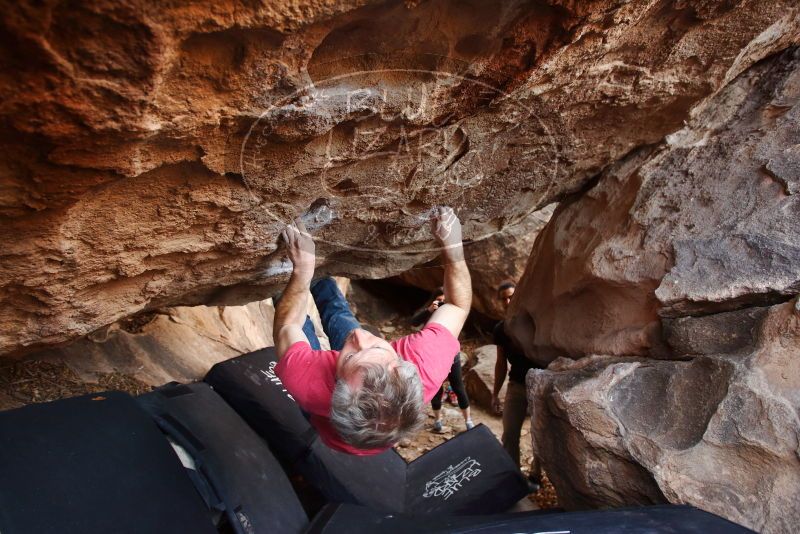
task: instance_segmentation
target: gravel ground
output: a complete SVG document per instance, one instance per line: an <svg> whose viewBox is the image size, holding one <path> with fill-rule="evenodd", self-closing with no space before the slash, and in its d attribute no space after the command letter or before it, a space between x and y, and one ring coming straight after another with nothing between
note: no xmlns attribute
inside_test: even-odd
<svg viewBox="0 0 800 534"><path fill-rule="evenodd" d="M98 373L96 382L85 382L64 364L31 360L0 363L0 409L10 409L27 404L45 402L75 396L112 390L120 390L136 395L151 391L151 387L129 376L119 373Z"/></svg>

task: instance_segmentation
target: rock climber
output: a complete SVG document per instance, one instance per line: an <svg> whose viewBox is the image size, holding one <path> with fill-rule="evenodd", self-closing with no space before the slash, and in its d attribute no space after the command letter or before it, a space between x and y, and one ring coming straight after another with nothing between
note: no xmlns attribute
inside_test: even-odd
<svg viewBox="0 0 800 534"><path fill-rule="evenodd" d="M444 287L450 301L438 307L421 330L391 343L361 328L332 278L322 278L312 282L315 265L315 248L313 239L298 218L281 232L294 269L276 309L273 329L279 361L275 371L287 390L309 416L324 443L335 449L357 455L377 454L419 430L425 419L424 404L431 400L449 373L453 360L460 347L457 339L469 312L472 297L470 275L464 259L461 224L451 208L435 208L432 218L433 234L442 251L444 270ZM306 311L309 290L319 311L324 331L329 337L332 350L321 350Z"/></svg>
<svg viewBox="0 0 800 534"><path fill-rule="evenodd" d="M469 398L464 385L462 375L461 352L455 354L453 362L447 377L449 383L456 396L459 408L461 409L467 431L475 425L471 418ZM435 311L446 301L443 286L432 292L430 302L413 316L411 320L412 326L419 326L427 322ZM434 415L433 431L439 433L444 431L442 420L442 395L444 391L444 382L430 402Z"/></svg>
<svg viewBox="0 0 800 534"><path fill-rule="evenodd" d="M528 412L528 404L525 380L528 370L536 366L513 341L504 330L504 320L495 325L493 332L497 353L492 401L493 410L499 414L502 410L503 424L502 444L513 460L519 465L520 453L519 441L522 427ZM505 281L497 288L497 297L503 308L507 311L517 286L511 281ZM528 477L531 492L538 491L541 483L541 467L538 459L533 457ZM509 380L504 401L501 406L499 395L506 378L506 372ZM508 367L509 362L511 367L509 372Z"/></svg>

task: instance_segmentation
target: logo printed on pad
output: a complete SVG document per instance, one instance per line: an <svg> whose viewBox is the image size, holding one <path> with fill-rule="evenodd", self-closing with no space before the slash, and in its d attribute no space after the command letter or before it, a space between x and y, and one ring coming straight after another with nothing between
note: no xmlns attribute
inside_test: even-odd
<svg viewBox="0 0 800 534"><path fill-rule="evenodd" d="M295 401L295 399L288 392L283 386L282 382L279 377L275 374L274 370L277 364L276 362L269 362L268 370L261 370L260 372L267 377L267 380L271 383L281 388L282 392L284 392L290 400Z"/></svg>
<svg viewBox="0 0 800 534"><path fill-rule="evenodd" d="M481 472L480 463L470 457L467 457L456 465L450 466L426 483L426 490L422 497L428 498L433 497L443 497L444 501L461 489L463 485L478 476Z"/></svg>

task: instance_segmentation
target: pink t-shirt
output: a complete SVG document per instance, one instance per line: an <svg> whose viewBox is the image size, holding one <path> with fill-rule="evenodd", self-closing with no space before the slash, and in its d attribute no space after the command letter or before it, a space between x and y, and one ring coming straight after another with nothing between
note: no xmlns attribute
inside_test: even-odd
<svg viewBox="0 0 800 534"><path fill-rule="evenodd" d="M300 341L291 345L275 367L275 373L281 380L285 388L305 411L310 414L312 423L325 443L332 448L356 455L368 455L380 453L387 448L365 450L356 448L344 442L330 423L331 402L336 379L336 364L339 352L332 350L312 350L308 342ZM391 342L394 349L401 358L412 363L417 367L423 386L425 402L429 402L447 377L455 356L461 348L458 340L443 326L437 323L429 323L420 331Z"/></svg>

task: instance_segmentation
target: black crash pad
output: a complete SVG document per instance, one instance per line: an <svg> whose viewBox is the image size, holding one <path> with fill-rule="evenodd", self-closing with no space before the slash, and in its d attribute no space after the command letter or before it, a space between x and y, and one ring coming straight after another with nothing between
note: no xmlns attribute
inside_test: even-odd
<svg viewBox="0 0 800 534"><path fill-rule="evenodd" d="M212 368L205 379L269 445L278 458L304 476L307 481L319 489L329 502L343 502L363 505L387 512L474 514L493 513L507 509L527 493L527 486L517 467L488 428L481 425L450 440L408 464L392 449L374 456L354 456L331 449L325 445L273 372L277 361L273 347L218 363Z"/></svg>
<svg viewBox="0 0 800 534"><path fill-rule="evenodd" d="M121 392L108 392L34 405L0 413L0 532L5 534L184 533L216 533L209 513L169 444L147 413L142 410L133 398Z"/></svg>
<svg viewBox="0 0 800 534"><path fill-rule="evenodd" d="M753 531L717 516L690 506L682 505L662 505L642 507L564 513L543 511L485 516L447 516L443 515L419 516L381 513L364 507L347 504L329 504L319 513L307 530L306 534L403 534L419 532L449 534L465 533L508 534L524 533L603 534L660 534L664 533L697 534L745 534Z"/></svg>
<svg viewBox="0 0 800 534"><path fill-rule="evenodd" d="M264 441L237 415L235 411L205 383L196 383L188 385L169 384L136 399L152 416L163 432L187 451L194 460L196 469L210 488L232 529L239 534L250 534L254 532L295 533L302 531L308 523L307 517L286 475Z"/></svg>

